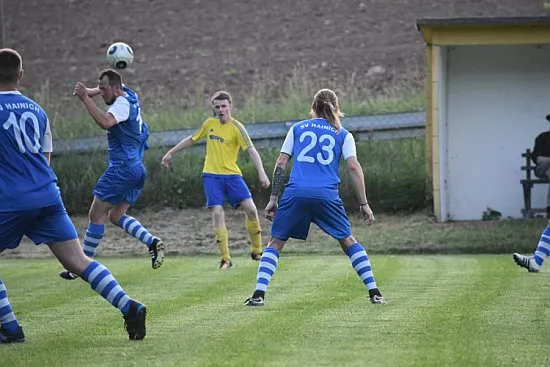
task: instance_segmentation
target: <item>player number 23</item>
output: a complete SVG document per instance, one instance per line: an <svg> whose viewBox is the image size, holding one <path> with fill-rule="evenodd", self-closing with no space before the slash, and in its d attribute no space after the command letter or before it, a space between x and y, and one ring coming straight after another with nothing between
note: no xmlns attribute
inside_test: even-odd
<svg viewBox="0 0 550 367"><path fill-rule="evenodd" d="M14 134L18 145L19 150L22 154L26 152L25 145L29 151L33 153L38 153L41 147L40 143L39 126L38 120L36 116L33 112L26 111L22 113L18 122L17 117L14 112L11 112L7 120L3 123L3 128L7 130L12 126L14 130ZM34 131L33 140L27 135L26 126L27 119L32 122Z"/></svg>
<svg viewBox="0 0 550 367"><path fill-rule="evenodd" d="M313 163L317 160L320 164L326 165L330 164L334 158L334 153L333 149L335 145L335 139L330 135L326 134L322 135L317 139L317 135L311 131L307 131L300 135L299 141L303 143L306 138L310 138L310 142L301 150L297 157L297 161L304 162ZM307 154L317 145L317 141L321 144L320 147L322 151L326 152L326 156L319 151L316 156L311 156Z"/></svg>

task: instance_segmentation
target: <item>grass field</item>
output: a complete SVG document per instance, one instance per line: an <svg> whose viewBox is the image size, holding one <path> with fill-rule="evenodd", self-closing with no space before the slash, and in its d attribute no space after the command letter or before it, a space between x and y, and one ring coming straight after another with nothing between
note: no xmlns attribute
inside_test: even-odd
<svg viewBox="0 0 550 367"><path fill-rule="evenodd" d="M59 267L53 259L0 261L0 268L16 313L25 328L27 343L19 345L5 345L0 348L0 364L4 366L79 366L92 365L127 366L131 365L166 366L335 366L546 365L550 364L548 316L550 312L549 273L530 274L516 267L509 255L427 256L370 256L377 280L387 300L387 305L371 305L364 289L345 256L325 255L283 255L263 308L251 309L241 304L253 289L257 264L243 258L230 271L220 272L215 268L217 257L170 258L159 272L150 270L145 259L105 259L104 263L109 266L128 292L149 305L148 334L143 342L128 342L119 314L80 281L68 282L56 277Z"/></svg>

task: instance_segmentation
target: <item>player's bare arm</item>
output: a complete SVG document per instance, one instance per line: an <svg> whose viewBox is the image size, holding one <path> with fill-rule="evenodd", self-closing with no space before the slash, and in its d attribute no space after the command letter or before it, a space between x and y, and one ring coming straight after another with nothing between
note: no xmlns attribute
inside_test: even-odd
<svg viewBox="0 0 550 367"><path fill-rule="evenodd" d="M89 97L92 98L96 96L100 95L101 92L100 91L99 87L96 87L92 88L87 88L87 92Z"/></svg>
<svg viewBox="0 0 550 367"><path fill-rule="evenodd" d="M268 188L270 186L270 182L268 177L264 169L260 155L254 147L248 148L248 152L253 163L258 173L260 182L262 187L264 188Z"/></svg>
<svg viewBox="0 0 550 367"><path fill-rule="evenodd" d="M168 151L163 157L161 161L161 165L165 168L169 168L172 159L175 154L180 151L190 147L197 143L193 140L191 135L183 139L175 146Z"/></svg>
<svg viewBox="0 0 550 367"><path fill-rule="evenodd" d="M105 112L95 104L95 103L90 97L88 93L88 88L82 83L78 82L75 86L74 90L74 94L78 96L83 103L88 112L96 123L103 129L108 129L116 125L117 123L113 115Z"/></svg>
<svg viewBox="0 0 550 367"><path fill-rule="evenodd" d="M356 156L350 156L346 161L352 184L353 187L359 202L360 208L361 213L369 225L374 222L374 216L372 211L368 203L366 194L366 190L364 180L364 174L361 166L358 161Z"/></svg>
<svg viewBox="0 0 550 367"><path fill-rule="evenodd" d="M272 221L274 219L278 206L278 198L283 188L287 164L291 157L285 153L281 153L276 162L274 169L272 183L272 190L270 200L265 209L265 216L268 220Z"/></svg>

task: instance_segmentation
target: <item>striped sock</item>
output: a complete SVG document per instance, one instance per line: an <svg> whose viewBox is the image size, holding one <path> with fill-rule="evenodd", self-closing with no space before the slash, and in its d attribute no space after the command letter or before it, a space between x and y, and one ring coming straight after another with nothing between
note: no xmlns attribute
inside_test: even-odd
<svg viewBox="0 0 550 367"><path fill-rule="evenodd" d="M550 253L550 226L548 226L542 234L534 254L535 263L540 267L543 263L545 259Z"/></svg>
<svg viewBox="0 0 550 367"><path fill-rule="evenodd" d="M278 264L279 256L280 256L277 250L271 247L267 247L264 251L260 261L258 269L257 278L256 292L261 292L265 293L267 288L276 269Z"/></svg>
<svg viewBox="0 0 550 367"><path fill-rule="evenodd" d="M355 244L348 248L346 251L347 256L349 257L353 267L367 288L369 290L376 289L377 287L372 271L371 265L366 252L362 245L356 242Z"/></svg>
<svg viewBox="0 0 550 367"><path fill-rule="evenodd" d="M88 257L93 258L95 254L100 243L104 236L104 224L96 224L90 223L84 237L83 242L83 251Z"/></svg>
<svg viewBox="0 0 550 367"><path fill-rule="evenodd" d="M131 299L122 288L107 268L96 261L92 261L82 273L82 279L83 279L90 284L91 288L99 294L110 303L121 311L123 315L127 315L130 305Z"/></svg>
<svg viewBox="0 0 550 367"><path fill-rule="evenodd" d="M18 331L20 326L13 312L7 296L7 290L4 284L0 278L0 325L10 332L14 332Z"/></svg>
<svg viewBox="0 0 550 367"><path fill-rule="evenodd" d="M118 225L128 233L149 247L153 242L154 237L150 234L146 228L142 226L140 222L135 218L128 215L124 215L118 220Z"/></svg>

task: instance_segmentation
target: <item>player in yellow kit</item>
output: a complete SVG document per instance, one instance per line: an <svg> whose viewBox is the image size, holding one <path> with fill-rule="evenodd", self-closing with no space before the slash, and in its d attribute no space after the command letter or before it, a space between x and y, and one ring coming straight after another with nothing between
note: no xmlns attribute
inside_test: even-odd
<svg viewBox="0 0 550 367"><path fill-rule="evenodd" d="M228 244L228 232L225 224L224 205L227 200L234 209L242 207L246 215L246 226L252 246L251 259L260 260L262 253L261 227L259 221L257 209L252 199L250 191L243 179L241 171L237 164L239 150L248 151L255 168L258 172L260 182L263 188L269 188L270 182L263 167L260 155L256 150L244 126L231 116L232 102L231 95L225 91L218 91L213 96L211 100L216 117L207 119L195 134L184 139L166 153L162 159L161 163L163 167L168 168L175 153L192 146L201 139L206 139L206 156L202 175L207 207L212 209L214 232L221 254L220 269L229 269L232 265Z"/></svg>

